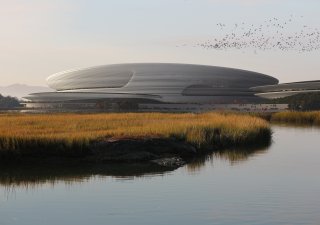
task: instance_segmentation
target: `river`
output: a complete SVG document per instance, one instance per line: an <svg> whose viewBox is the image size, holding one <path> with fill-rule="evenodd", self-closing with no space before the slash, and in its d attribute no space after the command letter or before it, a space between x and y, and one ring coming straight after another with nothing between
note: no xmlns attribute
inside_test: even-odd
<svg viewBox="0 0 320 225"><path fill-rule="evenodd" d="M41 225L74 224L78 225L99 224L139 225L146 224L176 224L245 225L254 224L277 225L281 224L296 225L320 225L320 129L314 128L279 126L273 125L273 142L268 148L242 151L228 151L207 156L175 170L171 170L141 165L130 165L82 166L76 165L68 167L50 166L24 166L12 168L2 168L0 174L0 225Z"/></svg>

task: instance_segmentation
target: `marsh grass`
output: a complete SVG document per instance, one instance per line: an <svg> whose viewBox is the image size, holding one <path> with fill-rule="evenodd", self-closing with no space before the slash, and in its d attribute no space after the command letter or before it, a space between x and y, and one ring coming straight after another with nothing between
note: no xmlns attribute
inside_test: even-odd
<svg viewBox="0 0 320 225"><path fill-rule="evenodd" d="M173 138L187 142L192 144L198 148L232 146L252 144L269 141L271 136L271 131L267 122L262 119L248 115L240 115L229 113L178 114L160 113L115 113L93 114L0 114L0 153L24 155L40 154L65 155L79 156L88 154L90 144L108 138Z"/></svg>
<svg viewBox="0 0 320 225"><path fill-rule="evenodd" d="M289 123L298 124L305 125L303 124L310 125L315 125L319 126L320 124L320 111L301 112L293 111L285 111L287 112L282 112L276 113L272 115L271 120L272 122Z"/></svg>

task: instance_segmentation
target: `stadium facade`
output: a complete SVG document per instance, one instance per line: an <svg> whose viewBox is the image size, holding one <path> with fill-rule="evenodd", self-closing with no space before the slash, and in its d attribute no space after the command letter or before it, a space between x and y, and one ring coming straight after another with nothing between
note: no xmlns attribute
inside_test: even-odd
<svg viewBox="0 0 320 225"><path fill-rule="evenodd" d="M257 93L255 95L263 98L270 99L274 99L287 97L299 94L309 93L320 92L320 80L315 80L317 81L306 81L298 82L286 83L274 85L269 85L250 88L250 89Z"/></svg>
<svg viewBox="0 0 320 225"><path fill-rule="evenodd" d="M135 64L121 64L97 66L84 69L64 71L50 76L47 80L48 86L56 90L55 92L35 93L25 97L27 108L40 109L57 109L66 110L70 109L85 110L123 111L201 111L219 109L246 109L250 108L257 109L262 108L269 109L282 108L286 106L262 104L265 98L274 98L287 96L306 90L311 91L320 90L320 82L310 82L286 84L280 84L276 78L262 74L243 70L220 67L185 64L143 63Z"/></svg>

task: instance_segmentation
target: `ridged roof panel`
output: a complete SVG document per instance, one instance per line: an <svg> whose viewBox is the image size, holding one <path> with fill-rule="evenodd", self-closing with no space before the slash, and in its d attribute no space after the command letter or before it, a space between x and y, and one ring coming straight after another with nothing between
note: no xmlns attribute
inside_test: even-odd
<svg viewBox="0 0 320 225"><path fill-rule="evenodd" d="M107 65L75 70L71 70L58 73L48 77L47 82L50 87L59 91L64 90L89 89L102 88L121 88L136 89L143 92L143 87L152 87L159 88L174 87L182 90L186 87L192 85L197 85L206 84L214 87L243 88L249 88L255 86L277 84L278 80L270 76L258 73L243 70L220 67L185 64L148 63L138 63L136 64L123 64Z"/></svg>

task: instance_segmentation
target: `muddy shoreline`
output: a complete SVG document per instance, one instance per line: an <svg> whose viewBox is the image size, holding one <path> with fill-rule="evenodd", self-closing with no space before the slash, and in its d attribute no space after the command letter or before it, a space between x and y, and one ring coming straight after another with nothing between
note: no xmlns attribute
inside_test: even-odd
<svg viewBox="0 0 320 225"><path fill-rule="evenodd" d="M179 167L191 161L195 158L200 157L206 154L226 148L231 147L242 147L265 146L269 144L271 140L271 136L270 139L264 139L258 140L254 143L243 144L243 143L236 146L216 143L216 144L198 147L196 145L172 138L162 139L164 138L110 138L97 141L91 144L86 149L65 151L65 150L52 152L48 149L33 149L29 151L25 149L19 150L0 150L0 161L3 165L8 164L31 163L60 164L75 164L80 163L97 164L124 163L128 164L141 163L152 164L165 167L170 167L174 168Z"/></svg>

